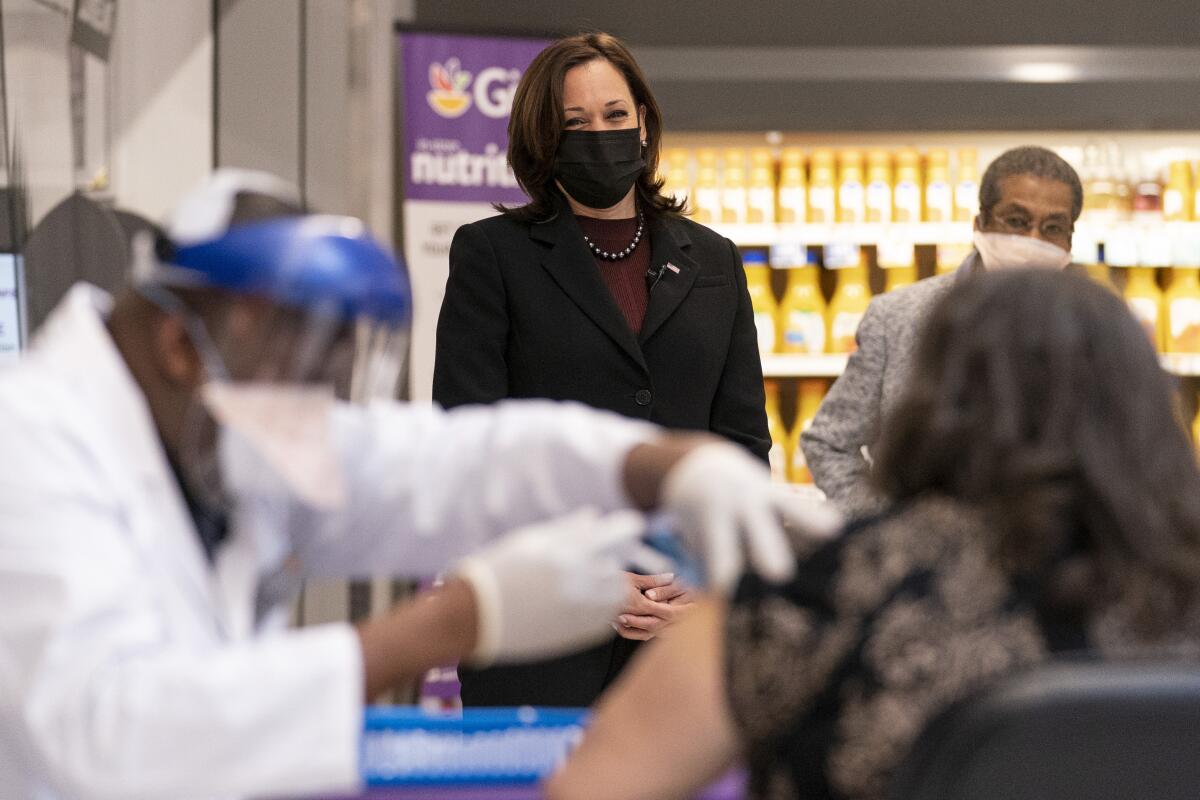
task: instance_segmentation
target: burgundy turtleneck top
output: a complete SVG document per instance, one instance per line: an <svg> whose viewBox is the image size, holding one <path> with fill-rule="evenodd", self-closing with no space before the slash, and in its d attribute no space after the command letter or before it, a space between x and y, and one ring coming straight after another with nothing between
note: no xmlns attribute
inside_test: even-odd
<svg viewBox="0 0 1200 800"><path fill-rule="evenodd" d="M614 261L595 256L595 262L603 280L634 334L639 333L643 324L649 297L646 274L650 267L651 244L647 225L635 250L627 257ZM608 252L617 252L628 246L636 233L638 222L637 218L611 220L580 216L575 216L583 232L597 247Z"/></svg>

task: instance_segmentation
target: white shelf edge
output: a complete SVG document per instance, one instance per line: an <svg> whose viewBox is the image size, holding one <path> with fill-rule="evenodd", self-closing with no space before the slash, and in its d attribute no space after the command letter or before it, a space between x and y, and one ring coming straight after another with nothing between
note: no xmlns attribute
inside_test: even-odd
<svg viewBox="0 0 1200 800"><path fill-rule="evenodd" d="M811 355L772 354L761 357L764 378L795 377L836 377L841 375L845 368L849 356L833 354Z"/></svg>
<svg viewBox="0 0 1200 800"><path fill-rule="evenodd" d="M834 354L808 355L770 354L762 356L762 367L764 378L814 377L839 377L844 371L849 356ZM1200 354L1160 354L1159 358L1163 369L1177 376L1188 377L1200 376Z"/></svg>
<svg viewBox="0 0 1200 800"><path fill-rule="evenodd" d="M744 225L714 224L713 229L739 246L770 246L780 244L802 244L807 245L842 244L872 245L882 242L917 245L968 245L972 243L972 225L964 222L936 223L748 224ZM1076 238L1101 243L1115 236L1133 236L1139 239L1160 235L1172 241L1187 239L1194 241L1200 238L1200 221L1192 222L1160 222L1078 223L1075 233Z"/></svg>
<svg viewBox="0 0 1200 800"><path fill-rule="evenodd" d="M972 240L971 223L953 222L949 223L881 223L714 225L714 230L730 239L740 246L769 246L783 243L813 245L835 244L866 245L888 242L900 244L970 244Z"/></svg>
<svg viewBox="0 0 1200 800"><path fill-rule="evenodd" d="M1200 376L1200 354L1160 354L1160 362L1165 370L1175 375L1187 377Z"/></svg>

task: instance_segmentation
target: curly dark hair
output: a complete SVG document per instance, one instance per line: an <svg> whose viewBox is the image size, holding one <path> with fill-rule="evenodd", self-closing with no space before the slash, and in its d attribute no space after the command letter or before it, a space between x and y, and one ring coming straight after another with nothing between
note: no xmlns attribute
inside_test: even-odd
<svg viewBox="0 0 1200 800"><path fill-rule="evenodd" d="M899 503L927 493L945 494L982 508L995 528L997 556L1010 574L1030 577L1045 589L1052 609L1088 616L1117 599L1129 605L1142 632L1157 635L1176 623L1196 598L1200 583L1200 472L1175 401L1173 379L1163 371L1143 330L1118 297L1083 276L1047 271L977 275L959 282L932 313L922 338L908 391L888 420L878 451L876 479Z"/></svg>
<svg viewBox="0 0 1200 800"><path fill-rule="evenodd" d="M663 128L662 114L643 74L632 55L620 40L606 33L594 32L563 38L551 44L536 56L522 76L515 92L508 127L508 159L519 185L530 196L530 202L518 207L494 206L507 216L525 222L544 221L555 214L554 164L563 131L563 87L566 74L574 67L599 59L607 60L623 75L636 106L645 109L646 146L643 152L645 167L636 183L637 204L647 216L681 214L686 202L663 194L664 179L657 174Z"/></svg>

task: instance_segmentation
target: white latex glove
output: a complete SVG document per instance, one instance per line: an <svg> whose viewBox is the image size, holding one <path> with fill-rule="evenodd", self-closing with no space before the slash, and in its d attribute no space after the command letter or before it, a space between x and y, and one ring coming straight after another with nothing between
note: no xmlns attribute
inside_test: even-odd
<svg viewBox="0 0 1200 800"><path fill-rule="evenodd" d="M621 608L627 584L625 569L632 565L646 571L662 571L668 560L638 542L647 525L643 515L627 510L602 517L590 507L573 514L521 528L501 538L491 546L460 561L454 572L472 586L478 609L478 640L467 661L473 666L534 660L573 651L599 642L612 633L610 623Z"/></svg>
<svg viewBox="0 0 1200 800"><path fill-rule="evenodd" d="M768 467L731 443L713 443L700 446L682 458L664 477L659 507L676 515L676 527L685 547L705 561L708 586L726 594L733 587L744 569L747 554L750 566L765 579L778 582L791 578L795 568L795 556L783 528L784 523L797 528L802 534L825 538L837 533L843 521L838 513L829 505L802 498L781 484L771 483Z"/></svg>

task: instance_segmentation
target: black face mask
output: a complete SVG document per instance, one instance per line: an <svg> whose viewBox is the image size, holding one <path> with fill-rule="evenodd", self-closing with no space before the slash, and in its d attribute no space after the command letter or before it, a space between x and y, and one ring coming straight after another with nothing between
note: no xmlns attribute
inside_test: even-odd
<svg viewBox="0 0 1200 800"><path fill-rule="evenodd" d="M555 160L555 176L566 191L574 200L590 208L601 209L610 208L622 200L646 167L641 153L640 130L636 128L606 131L564 131Z"/></svg>

